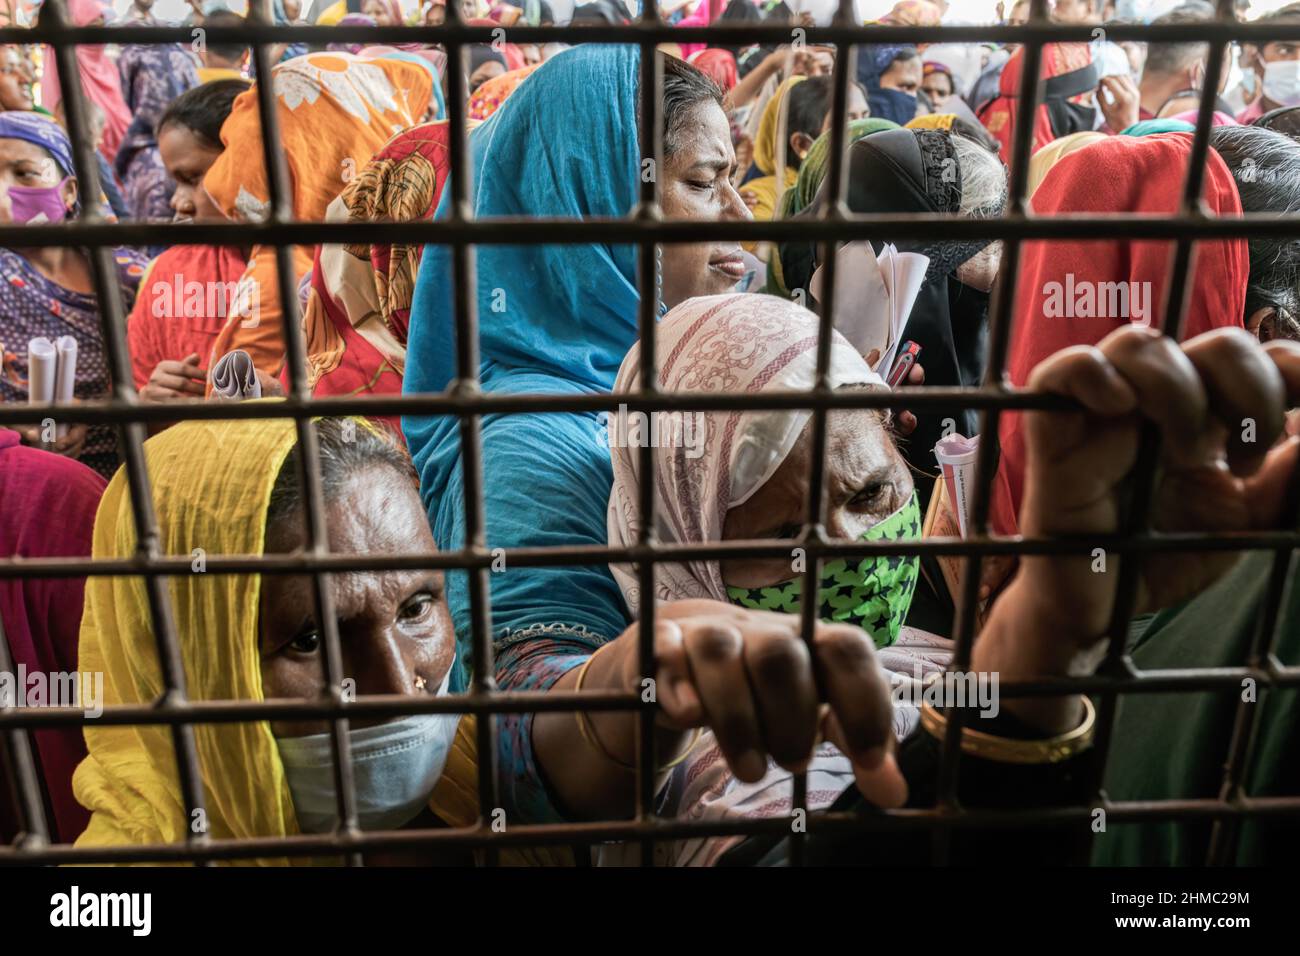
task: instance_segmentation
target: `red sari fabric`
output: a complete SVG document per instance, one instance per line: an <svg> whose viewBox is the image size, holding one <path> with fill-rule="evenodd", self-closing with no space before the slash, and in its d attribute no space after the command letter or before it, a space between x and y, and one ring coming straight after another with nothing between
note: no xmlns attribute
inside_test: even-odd
<svg viewBox="0 0 1300 956"><path fill-rule="evenodd" d="M316 251L304 324L308 348L309 381L314 395L400 394L411 306L423 245L384 244L368 246L321 245ZM326 218L345 221L413 221L432 218L450 169L447 122L418 125L401 133L383 147L331 205ZM398 417L386 419L398 427Z"/></svg>
<svg viewBox="0 0 1300 956"><path fill-rule="evenodd" d="M196 352L202 364L207 362L214 344L225 324L236 286L247 267L247 260L242 250L225 247L197 246L173 246L153 260L141 283L135 304L128 321L127 338L136 390L144 388L158 363L164 360L179 361Z"/></svg>
<svg viewBox="0 0 1300 956"><path fill-rule="evenodd" d="M999 96L981 110L978 118L998 143L1000 156L1004 163L1009 163L1015 128L1015 119L1022 87L1021 76L1025 49L1020 48L1013 54L1000 75ZM1044 45L1040 70L1040 79L1047 80L1087 68L1093 62L1089 44L1069 43L1056 43ZM1031 155L1055 139L1080 130L1076 129L1054 129L1051 108L1041 98L1034 112L1033 141L1030 150Z"/></svg>
<svg viewBox="0 0 1300 956"><path fill-rule="evenodd" d="M107 482L96 472L72 459L21 445L16 431L0 428L0 549L0 557L89 557L95 512ZM0 578L0 616L15 668L23 667L27 674L76 671L78 658L78 643L83 604L84 577L59 578ZM73 799L71 777L86 752L80 726L34 731L34 751L49 798L51 837L58 842L72 842L84 829L90 814ZM9 786L0 786L0 842L10 842L20 827L18 808L9 804Z"/></svg>
<svg viewBox="0 0 1300 956"><path fill-rule="evenodd" d="M1023 386L1037 363L1067 346L1096 343L1127 322L1163 327L1175 244L1171 241L1085 240L1027 241L1022 254L1007 371L1013 385ZM1174 215L1179 206L1191 148L1191 134L1174 133L1143 137L1114 136L1063 158L1050 170L1032 199L1036 215L1114 213ZM1218 327L1242 327L1250 265L1246 239L1203 240L1193 246L1192 277L1181 336L1188 339ZM1004 413L1000 419L1001 458L999 476L1009 491L1011 509L994 509L993 526L998 533L1015 533L1022 494L1025 453L1020 413ZM1224 217L1242 216L1242 206L1231 172L1217 152L1209 150L1203 198L1210 215ZM1146 299L1146 316L1130 306L1126 315L1109 314L1116 299L1101 284L1127 283L1130 304ZM1093 306L1086 306L1089 290L1095 293Z"/></svg>

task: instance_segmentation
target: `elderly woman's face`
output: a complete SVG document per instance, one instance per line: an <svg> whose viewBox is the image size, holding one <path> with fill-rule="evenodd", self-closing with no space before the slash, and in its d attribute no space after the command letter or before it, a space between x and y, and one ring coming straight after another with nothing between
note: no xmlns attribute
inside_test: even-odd
<svg viewBox="0 0 1300 956"><path fill-rule="evenodd" d="M828 417L826 465L828 486L826 532L831 538L855 540L907 503L913 492L912 478L890 432L877 412L864 410L832 411ZM752 497L727 513L723 535L726 540L795 538L803 527L806 511L812 439L811 420L793 449L774 474ZM726 585L739 587L763 587L789 580L795 576L789 557L723 561L721 571Z"/></svg>
<svg viewBox="0 0 1300 956"><path fill-rule="evenodd" d="M454 633L447 607L442 573L427 571L333 573L328 580L341 639L342 677L354 679L356 694L434 694L441 685L454 657ZM354 476L343 494L329 504L325 515L331 552L375 555L435 552L436 548L416 488L385 465ZM309 577L266 574L262 580L259 633L264 697L269 698L316 697L323 686L324 635L316 620ZM300 521L282 521L268 528L266 553L289 553L302 548L305 541ZM326 732L325 722L273 722L275 735L289 737ZM353 720L356 728L381 722L374 720Z"/></svg>
<svg viewBox="0 0 1300 956"><path fill-rule="evenodd" d="M731 182L736 162L726 115L715 102L709 101L695 107L675 134L676 150L664 159L665 174L661 189L661 202L665 217L709 221L750 219L750 213ZM725 241L662 246L662 295L664 303L670 308L691 297L723 293L730 290L743 278L745 269L739 242Z"/></svg>
<svg viewBox="0 0 1300 956"><path fill-rule="evenodd" d="M61 197L65 209L71 209L75 205L77 193L76 182L72 177L65 177L59 165L45 149L27 141L10 138L0 138L0 223L13 223L12 205L9 191L11 187L48 187L57 185L62 181Z"/></svg>

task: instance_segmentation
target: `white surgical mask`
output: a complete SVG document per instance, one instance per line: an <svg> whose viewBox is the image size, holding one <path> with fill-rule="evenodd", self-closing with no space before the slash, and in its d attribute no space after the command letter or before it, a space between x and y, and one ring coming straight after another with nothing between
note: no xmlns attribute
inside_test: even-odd
<svg viewBox="0 0 1300 956"><path fill-rule="evenodd" d="M1263 92L1268 99L1282 106L1291 106L1300 105L1300 61L1299 60L1265 62L1263 81Z"/></svg>
<svg viewBox="0 0 1300 956"><path fill-rule="evenodd" d="M397 829L415 818L426 804L443 770L455 736L460 715L452 714L409 715L368 728L349 730L357 816L362 831ZM300 831L307 833L330 832L338 820L329 733L276 739L292 797ZM453 661L436 696L446 695Z"/></svg>

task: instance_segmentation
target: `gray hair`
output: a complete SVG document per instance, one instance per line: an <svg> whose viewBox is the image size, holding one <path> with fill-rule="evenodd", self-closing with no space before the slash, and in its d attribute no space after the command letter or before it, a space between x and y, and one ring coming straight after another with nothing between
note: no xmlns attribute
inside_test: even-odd
<svg viewBox="0 0 1300 956"><path fill-rule="evenodd" d="M379 427L350 417L324 417L313 422L318 444L323 497L328 501L343 495L348 482L360 474L378 469L391 469L397 476L415 485L418 480L408 452L394 436ZM271 492L267 516L267 528L306 513L298 472L299 450L296 444L285 460Z"/></svg>
<svg viewBox="0 0 1300 956"><path fill-rule="evenodd" d="M1290 214L1300 211L1300 144L1289 137L1272 130L1251 126L1228 125L1212 128L1209 142L1232 172L1244 213ZM1263 308L1272 308L1278 313L1278 333L1288 338L1300 338L1300 241L1293 237L1251 237L1248 241L1250 270L1246 293L1245 317Z"/></svg>
<svg viewBox="0 0 1300 956"><path fill-rule="evenodd" d="M958 210L961 215L971 218L992 218L1000 215L1005 206L1008 188L1006 168L997 156L974 141L959 134L952 134L951 141L961 174L961 193Z"/></svg>

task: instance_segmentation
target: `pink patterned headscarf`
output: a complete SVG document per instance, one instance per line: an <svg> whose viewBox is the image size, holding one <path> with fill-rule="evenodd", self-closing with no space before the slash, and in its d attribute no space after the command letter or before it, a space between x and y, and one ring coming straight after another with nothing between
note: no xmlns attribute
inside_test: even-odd
<svg viewBox="0 0 1300 956"><path fill-rule="evenodd" d="M808 390L814 386L819 319L814 313L781 297L734 293L691 299L673 309L657 324L658 388L666 392L754 393L777 390ZM659 413L659 441L655 451L657 536L661 543L697 543L721 541L727 511L751 498L776 471L796 443L811 413L806 410ZM607 417L614 480L608 512L608 538L612 548L635 544L640 526L638 511L639 444L629 412L625 421L615 411ZM657 598L662 601L692 598L727 599L718 561L656 565ZM848 342L836 331L831 355L830 386L886 386ZM615 394L640 391L640 347L636 344L625 357L614 385ZM638 616L640 600L636 574L631 565L610 565L633 617Z"/></svg>

